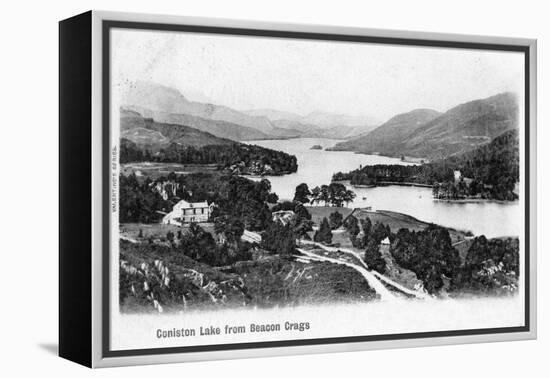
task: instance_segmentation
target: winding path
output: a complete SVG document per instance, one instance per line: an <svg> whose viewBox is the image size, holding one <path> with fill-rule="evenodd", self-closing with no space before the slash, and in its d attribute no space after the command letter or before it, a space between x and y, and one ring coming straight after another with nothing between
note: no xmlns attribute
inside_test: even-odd
<svg viewBox="0 0 550 378"><path fill-rule="evenodd" d="M382 296L377 289L369 279L370 278L374 279L378 285L380 285L394 297L392 298L397 298L379 281L383 281L384 283L393 287L399 291L420 299L429 299L430 297L425 292L409 289L374 270L370 270L366 264L357 252L350 249L331 247L312 241L304 240L300 240L300 243L315 246L329 252L340 252L353 255L360 264L355 264L339 259L316 254L313 252L297 248L300 252L307 255L325 259L324 261L328 261L349 266L359 271L365 278L371 287L377 291ZM369 278L363 273L368 272Z"/></svg>
<svg viewBox="0 0 550 378"><path fill-rule="evenodd" d="M387 289L371 272L364 268L356 264L341 260L317 254L312 251L307 250L299 248L297 248L298 251L307 256L312 260L317 261L324 261L347 266L352 268L358 271L366 280L370 287L374 289L378 295L379 294L382 301L395 301L399 299Z"/></svg>

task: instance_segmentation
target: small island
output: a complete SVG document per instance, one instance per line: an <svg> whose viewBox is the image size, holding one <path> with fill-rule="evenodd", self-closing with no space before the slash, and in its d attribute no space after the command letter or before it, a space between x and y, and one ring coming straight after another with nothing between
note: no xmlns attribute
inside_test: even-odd
<svg viewBox="0 0 550 378"><path fill-rule="evenodd" d="M314 145L309 149L314 150L323 150L323 147L321 145L315 144L317 145Z"/></svg>

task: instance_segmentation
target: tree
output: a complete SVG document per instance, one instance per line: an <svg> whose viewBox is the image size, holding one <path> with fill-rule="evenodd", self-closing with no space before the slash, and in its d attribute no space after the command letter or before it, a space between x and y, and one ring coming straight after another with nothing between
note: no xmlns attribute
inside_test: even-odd
<svg viewBox="0 0 550 378"><path fill-rule="evenodd" d="M231 243L236 243L240 239L244 232L244 225L239 218L228 215L223 216L219 216L214 219L214 230L216 234L224 234L227 241Z"/></svg>
<svg viewBox="0 0 550 378"><path fill-rule="evenodd" d="M355 216L351 215L346 219L345 223L344 221L344 226L350 235L350 239L352 237L356 237L359 233L360 232L359 223L358 219Z"/></svg>
<svg viewBox="0 0 550 378"><path fill-rule="evenodd" d="M166 239L171 243L175 242L174 241L174 233L172 231L168 231L166 235Z"/></svg>
<svg viewBox="0 0 550 378"><path fill-rule="evenodd" d="M368 239L370 236L372 228L372 223L369 217L367 215L366 217L361 219L361 226L364 234L364 238Z"/></svg>
<svg viewBox="0 0 550 378"><path fill-rule="evenodd" d="M342 207L344 203L348 203L348 202L352 201L355 195L354 193L346 189L345 185L338 182L334 182L329 185L327 189L328 195L328 200L331 205L338 207Z"/></svg>
<svg viewBox="0 0 550 378"><path fill-rule="evenodd" d="M271 222L265 231L262 236L262 247L267 250L285 257L290 256L295 253L296 240L296 236L292 228L291 224L283 225L279 222Z"/></svg>
<svg viewBox="0 0 550 378"><path fill-rule="evenodd" d="M412 270L416 274L418 278L422 280L427 291L434 294L442 289L444 285L443 276L453 279L459 272L461 262L457 250L453 248L450 236L448 230L439 226L431 225L425 230L416 232L405 229L400 229L397 233L390 247L390 252L397 263L404 268Z"/></svg>
<svg viewBox="0 0 550 378"><path fill-rule="evenodd" d="M309 189L307 184L305 183L300 183L296 188L295 192L294 201L295 201L303 203L309 203L310 201L309 196L312 194Z"/></svg>
<svg viewBox="0 0 550 378"><path fill-rule="evenodd" d="M267 195L266 202L269 203L274 204L278 202L279 198L277 194L272 192Z"/></svg>
<svg viewBox="0 0 550 378"><path fill-rule="evenodd" d="M519 277L519 241L517 238L495 239L488 240L483 235L474 239L469 249L459 276L456 277L455 284L460 288L464 288L484 291L497 290L502 289L502 287L511 283L517 287L517 277Z"/></svg>
<svg viewBox="0 0 550 378"><path fill-rule="evenodd" d="M320 200L321 190L322 189L318 186L317 186L311 190L311 204L318 204Z"/></svg>
<svg viewBox="0 0 550 378"><path fill-rule="evenodd" d="M334 230L342 226L343 220L343 216L340 212L336 211L329 215L329 223L331 230Z"/></svg>
<svg viewBox="0 0 550 378"><path fill-rule="evenodd" d="M322 185L320 188L317 202L321 202L321 200L324 204L326 207L330 199L329 190L328 186L326 185Z"/></svg>
<svg viewBox="0 0 550 378"><path fill-rule="evenodd" d="M331 244L332 242L332 232L330 228L329 223L326 217L324 217L320 225L320 226L319 230L315 233L314 237L314 241L326 244Z"/></svg>
<svg viewBox="0 0 550 378"><path fill-rule="evenodd" d="M386 270L386 262L382 256L380 251L379 244L372 238L367 242L364 256L364 260L367 266L371 269L373 269L382 274L384 274Z"/></svg>
<svg viewBox="0 0 550 378"><path fill-rule="evenodd" d="M378 243L379 243L385 238L390 236L389 228L387 227L383 224L377 221L372 229L372 232L370 236Z"/></svg>

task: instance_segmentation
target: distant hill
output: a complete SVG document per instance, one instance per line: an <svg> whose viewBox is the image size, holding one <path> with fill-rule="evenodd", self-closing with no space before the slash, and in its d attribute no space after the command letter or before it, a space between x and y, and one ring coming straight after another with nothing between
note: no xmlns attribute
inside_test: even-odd
<svg viewBox="0 0 550 378"><path fill-rule="evenodd" d="M228 122L203 118L186 114L177 114L160 111L154 111L143 107L135 106L126 106L125 109L129 110L133 110L139 113L146 118L151 118L158 122L182 125L187 126L206 132L210 133L218 137L237 141L258 140L271 138L273 136L252 128Z"/></svg>
<svg viewBox="0 0 550 378"><path fill-rule="evenodd" d="M338 144L330 149L337 150L353 151L367 153L378 153L386 155L396 155L400 153L398 146L419 128L442 114L438 112L430 109L418 109L395 116L380 126L369 132L358 137Z"/></svg>
<svg viewBox="0 0 550 378"><path fill-rule="evenodd" d="M267 117L271 121L277 121L282 120L299 122L303 116L290 112L281 111L272 109L255 109L249 110L243 112L252 116L263 117Z"/></svg>
<svg viewBox="0 0 550 378"><path fill-rule="evenodd" d="M200 147L210 145L230 145L236 143L228 139L220 138L208 133L186 126L174 124L156 122L150 118L144 118L137 112L121 108L120 121L121 138L131 141L140 147L149 149L152 151L157 151L168 146L173 143L183 147Z"/></svg>
<svg viewBox="0 0 550 378"><path fill-rule="evenodd" d="M506 131L517 128L518 124L518 104L516 95L509 93L503 93L488 98L474 101L459 105L442 114L429 110L423 109L399 115L391 119L380 127L365 135L336 145L333 150L347 150L365 153L377 153L390 156L407 156L425 158L432 160L442 158L473 149L478 146L485 144Z"/></svg>
<svg viewBox="0 0 550 378"><path fill-rule="evenodd" d="M270 109L258 109L246 111L247 115L262 116L268 118L274 126L299 132L302 137L308 137L344 139L356 136L372 130L378 122L374 118L365 116L352 116L322 112L313 112L305 116L298 115L298 114Z"/></svg>
<svg viewBox="0 0 550 378"><path fill-rule="evenodd" d="M504 93L484 99L473 101L455 107L415 131L402 145L407 155L420 157L427 156L432 159L439 158L470 150L476 147L487 143L504 132L518 127L518 105L517 96L511 93Z"/></svg>
<svg viewBox="0 0 550 378"><path fill-rule="evenodd" d="M259 116L252 116L227 107L213 104L190 101L177 90L172 88L148 82L138 81L127 86L123 92L121 104L124 106L135 106L166 113L177 114L184 114L201 118L206 119L223 121L252 128L267 133L273 129L273 126L267 117Z"/></svg>
<svg viewBox="0 0 550 378"><path fill-rule="evenodd" d="M257 140L275 138L320 137L343 139L363 133L372 129L375 121L368 117L351 116L321 112L316 112L303 116L289 112L267 109L240 111L224 106L201 102L191 101L176 89L149 82L139 81L127 85L122 92L121 104L124 108L139 111L145 118L153 118L156 122L178 124L195 128L223 138L231 139L236 141ZM207 98L196 94L194 98Z"/></svg>
<svg viewBox="0 0 550 378"><path fill-rule="evenodd" d="M322 128L331 128L344 126L351 127L372 127L380 123L375 119L368 116L352 116L343 114L339 114L317 111L311 113L306 116L301 118L301 122L318 126Z"/></svg>
<svg viewBox="0 0 550 378"><path fill-rule="evenodd" d="M297 168L297 157L288 154L254 145L249 145L218 137L206 132L182 125L157 122L150 118L144 118L138 112L122 108L120 112L120 153L119 158L121 163L140 162L151 162L193 164L215 164L226 172L238 174L265 175L277 175L296 172Z"/></svg>

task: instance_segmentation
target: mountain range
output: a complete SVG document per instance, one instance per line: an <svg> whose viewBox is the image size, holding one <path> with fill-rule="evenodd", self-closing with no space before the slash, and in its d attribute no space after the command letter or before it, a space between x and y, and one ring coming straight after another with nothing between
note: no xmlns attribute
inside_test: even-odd
<svg viewBox="0 0 550 378"><path fill-rule="evenodd" d="M183 147L201 147L211 145L231 145L237 143L231 140L217 137L212 134L190 127L177 124L163 123L157 122L150 118L145 118L135 111L125 109L121 109L120 116L120 135L121 139L126 139L134 143L137 147L155 152L174 144Z"/></svg>
<svg viewBox="0 0 550 378"><path fill-rule="evenodd" d="M148 82L138 81L127 86L123 92L122 103L123 108L137 111L145 117L152 118L156 121L184 125L208 132L220 137L238 141L281 138L310 137L321 137L343 139L369 131L375 126L373 118L342 115L322 112L314 112L306 116L301 116L293 113L267 109L259 110L239 111L226 106L190 101L176 89Z"/></svg>
<svg viewBox="0 0 550 378"><path fill-rule="evenodd" d="M421 158L427 158L431 160L442 158L466 151L487 143L499 135L507 131L518 127L518 103L516 94L506 92L488 98L472 101L456 106L444 113L428 109L419 109L395 116L377 128L368 133L337 144L330 150L345 151L352 151L369 154L378 154L390 156L405 156Z"/></svg>
<svg viewBox="0 0 550 378"><path fill-rule="evenodd" d="M368 117L349 116L322 112L314 112L304 116L298 114L270 109L239 111L226 106L190 101L176 89L148 82L137 82L128 86L122 97L121 117L124 122L136 122L147 123L150 127L140 127L132 131L124 131L129 139L139 144L148 143L159 145L168 143L166 134L157 132L161 125L169 125L170 135L178 135L172 130L179 125L188 136L197 137L199 131L226 141L242 141L307 137L345 139L330 150L344 151L400 157L401 156L435 160L473 149L489 142L502 133L518 127L518 100L516 95L508 92L458 105L443 113L430 109L416 109L393 117L378 127L371 126L375 120ZM199 140L208 140L203 134ZM180 143L185 143L181 137Z"/></svg>

